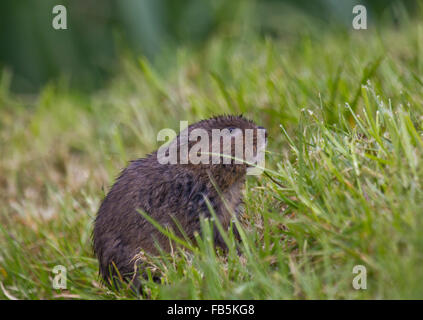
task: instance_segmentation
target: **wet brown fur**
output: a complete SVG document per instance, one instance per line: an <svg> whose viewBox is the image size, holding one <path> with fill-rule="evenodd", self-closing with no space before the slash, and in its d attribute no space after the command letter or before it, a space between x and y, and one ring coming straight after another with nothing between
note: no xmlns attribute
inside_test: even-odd
<svg viewBox="0 0 423 320"><path fill-rule="evenodd" d="M155 241L165 250L170 250L169 239L162 234L139 213L138 209L142 210L162 225L176 229L172 221L175 217L189 238L194 239L194 231L200 231L200 216L209 217L210 213L205 198L207 197L224 228L229 228L231 219L231 211L238 214L242 200L242 190L244 186L246 170L246 164L185 164L160 164L157 159L157 151L145 157L131 162L121 173L100 206L94 225L93 238L94 251L99 261L101 275L107 282L119 272L126 280L134 274L134 256L142 250L153 254L157 253ZM243 130L248 128L253 129L257 128L256 124L240 116L224 115L201 121L193 124L188 128L189 132L197 127L207 130L211 134L211 129L220 129L232 127L238 128ZM217 247L226 247L220 235L216 231L214 240ZM222 200L221 194L226 199L226 206Z"/></svg>

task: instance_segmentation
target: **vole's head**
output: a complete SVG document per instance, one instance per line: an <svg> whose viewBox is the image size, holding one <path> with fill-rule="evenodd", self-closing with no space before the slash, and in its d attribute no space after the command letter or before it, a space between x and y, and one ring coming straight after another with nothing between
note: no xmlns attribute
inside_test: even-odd
<svg viewBox="0 0 423 320"><path fill-rule="evenodd" d="M191 125L180 133L174 141L169 145L169 149L167 155L173 154L177 156L176 164L186 165L198 172L210 172L214 175L232 176L235 178L246 174L257 174L261 173L256 167L264 165L264 149L266 144L267 136L266 130L258 125L242 116L227 115L223 115L200 121ZM254 171L259 173L250 173Z"/></svg>

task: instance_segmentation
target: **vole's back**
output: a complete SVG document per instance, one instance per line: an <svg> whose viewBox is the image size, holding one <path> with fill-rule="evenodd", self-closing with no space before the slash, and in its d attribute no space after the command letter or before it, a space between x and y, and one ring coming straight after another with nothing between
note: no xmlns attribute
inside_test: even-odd
<svg viewBox="0 0 423 320"><path fill-rule="evenodd" d="M178 230L173 221L175 217L190 239L194 239L194 232L200 230L200 216L211 216L204 196L206 196L224 226L228 226L230 222L230 216L223 204L219 195L211 182L198 176L187 167L158 164L153 155L147 158L134 161L123 171L105 198L99 210L95 223L93 236L94 240L94 250L100 262L100 274L106 279L118 269L121 276L133 274L134 268L133 257L141 250L151 253L157 253L155 241L165 250L169 250L169 240L144 218L138 211L142 210L163 226L170 225L174 231ZM241 190L243 178L239 183L226 193L227 204L235 211L237 206L241 203ZM218 234L216 234L216 244L224 246Z"/></svg>

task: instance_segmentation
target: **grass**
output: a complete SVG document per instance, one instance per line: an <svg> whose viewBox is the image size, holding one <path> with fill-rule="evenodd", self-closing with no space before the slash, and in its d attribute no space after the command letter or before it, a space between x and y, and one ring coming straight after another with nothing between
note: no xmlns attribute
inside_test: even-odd
<svg viewBox="0 0 423 320"><path fill-rule="evenodd" d="M147 279L144 284L148 299L350 299L423 298L423 95L422 22L407 20L398 27L373 28L359 32L336 30L323 33L308 26L294 36L265 38L241 31L230 36L215 35L202 50L179 48L165 72L142 58L122 57L122 73L103 90L89 95L69 89L66 79L47 85L37 96L16 96L8 90L11 74L2 69L0 84L0 299L125 299L138 298L128 291L116 292L103 287L97 275L98 265L91 248L92 223L101 200L121 168L131 159L141 157L158 147L155 134L165 126L178 131L179 120L196 121L220 113L243 113L268 129L269 137L265 175L248 178L245 193L245 211L240 220L243 232L240 257L236 252L232 235L226 238L232 248L227 256L214 252L209 238L210 225L204 220L205 238L198 238L198 246L191 252L175 250L172 255L150 257L151 271L162 275L162 284ZM67 267L67 290L52 289L53 268L56 264ZM355 290L352 286L354 265L364 265L367 270L367 290Z"/></svg>

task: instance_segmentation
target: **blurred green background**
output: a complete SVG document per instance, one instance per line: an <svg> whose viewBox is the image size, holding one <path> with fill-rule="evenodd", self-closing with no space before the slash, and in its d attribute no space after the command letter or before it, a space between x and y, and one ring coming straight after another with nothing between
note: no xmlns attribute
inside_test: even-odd
<svg viewBox="0 0 423 320"><path fill-rule="evenodd" d="M104 86L108 79L119 71L122 56L138 57L145 56L160 71L164 71L171 66L177 49L182 46L200 50L207 41L216 34L225 34L228 38L241 33L246 37L250 34L279 38L300 37L307 33L317 25L322 27L316 32L324 32L335 29L352 31L352 9L355 4L365 4L367 11L369 28L373 25L380 27L387 23L401 24L402 16L412 16L418 6L417 1L411 0L402 1L384 0L371 1L333 0L287 0L283 1L221 0L210 1L182 0L105 0L99 1L85 0L60 1L56 0L0 1L0 72L7 69L7 74L11 75L11 90L19 93L36 92L46 83L60 79L72 87L84 90L92 90ZM59 3L67 7L68 30L56 30L52 28L52 8Z"/></svg>
<svg viewBox="0 0 423 320"><path fill-rule="evenodd" d="M179 120L188 120L190 124L219 114L242 114L268 129L269 137L266 159L267 175L247 178L242 217L246 240L240 256L235 249L228 256L216 255L211 242L204 242L197 253L154 258L151 266L163 275L161 284L154 281L152 276L145 284L150 299L421 299L423 295L423 124L423 1L303 0L290 1L218 0L213 1L57 0L5 0L0 5L0 299L131 299L134 294L113 292L99 284L97 259L93 255L91 242L92 226L100 203L121 169L131 160L139 158L158 148L157 133L164 128L179 130ZM52 289L52 268L59 264L68 267L68 291ZM352 8L358 3L367 5L368 30L354 30ZM52 8L63 3L68 10L68 30L54 30ZM368 290L355 290L352 286L354 265L364 265L368 270Z"/></svg>

